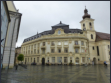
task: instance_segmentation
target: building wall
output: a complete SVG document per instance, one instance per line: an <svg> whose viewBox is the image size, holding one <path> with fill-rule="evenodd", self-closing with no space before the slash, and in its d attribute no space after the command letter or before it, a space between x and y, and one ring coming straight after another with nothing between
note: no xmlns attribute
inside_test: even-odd
<svg viewBox="0 0 111 83"><path fill-rule="evenodd" d="M8 66L10 67L8 68L13 68L14 64L15 54L15 48L17 37L20 24L21 16L23 14L16 12L14 12L16 11L12 9L15 9L14 4L9 4L14 2L10 1L7 1L8 7L8 8L13 10L9 11L9 13L11 21L8 27L8 30L6 40L4 52L3 63L3 68L7 67Z"/></svg>
<svg viewBox="0 0 111 83"><path fill-rule="evenodd" d="M6 5L5 6L4 1L1 1L1 40L4 39L1 43L1 64L2 64L3 55L5 44L6 36L9 22L8 16L9 17L7 13L8 11L7 12ZM2 66L3 65L1 65L1 66Z"/></svg>
<svg viewBox="0 0 111 83"><path fill-rule="evenodd" d="M11 11L17 12L17 11L13 2L14 1L6 1L10 12Z"/></svg>
<svg viewBox="0 0 111 83"><path fill-rule="evenodd" d="M19 62L17 58L19 55L20 53L21 55L21 47L17 47L15 50L15 60L14 58L15 62L13 63L18 64L19 64Z"/></svg>
<svg viewBox="0 0 111 83"><path fill-rule="evenodd" d="M37 64L41 64L41 60L44 56L45 60L45 64L46 63L48 62L48 58L49 58L49 62L52 63L52 57L55 57L55 64L61 64L59 63L58 62L58 58L60 57L63 59L61 60L63 64L66 64L64 61L64 57L67 57L67 65L68 63L69 65L71 59L74 65L75 63L76 65L76 61L75 60L77 56L79 59L79 64L82 64L82 57L88 58L89 57L88 52L87 50L85 53L85 51L88 47L89 46L85 44L89 42L88 41L86 37L85 33L81 34L79 33L65 34L63 30L61 28L61 33L63 34L59 35L57 33L59 32L56 32L60 29L57 29L53 35L43 36L40 38L33 40L29 42L23 43L21 47L21 53L23 53L25 57L24 61L24 63L26 62L26 64L30 64L34 61L34 57ZM28 51L26 55L26 50L23 48L26 48L30 46L32 46L33 44L33 49L30 48L30 52L33 51L33 53L28 53ZM75 53L75 48L78 48L79 49L79 53ZM36 52L34 55L34 46L36 43ZM55 52L53 53L51 53L51 49L54 48L55 50ZM66 48L68 48L68 53L65 53L64 50ZM42 51L43 47L45 49L45 53L43 55ZM53 47L51 44L51 43L53 40L55 44ZM61 53L58 53L58 48L61 48ZM75 41L78 41L78 45L75 45ZM82 47L81 42L82 40L84 43L84 44ZM67 41L67 45L64 45L64 42ZM39 57L39 62L37 62L37 57ZM40 53L37 52L37 51L39 47ZM61 45L58 45L58 42L61 42ZM45 46L43 46L43 42L45 42ZM40 43L40 45L38 48L38 43ZM80 51L83 49L84 49L84 52ZM32 57L32 61L31 63L31 59ZM25 61L26 58L27 60L28 61ZM88 63L90 62L85 61ZM29 62L28 59L28 57L29 58Z"/></svg>

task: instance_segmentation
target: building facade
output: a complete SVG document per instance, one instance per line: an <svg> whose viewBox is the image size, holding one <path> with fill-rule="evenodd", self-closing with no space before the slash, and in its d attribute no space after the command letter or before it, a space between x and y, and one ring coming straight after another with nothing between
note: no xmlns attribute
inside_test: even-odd
<svg viewBox="0 0 111 83"><path fill-rule="evenodd" d="M7 3L8 8L11 22L9 24L7 34L5 45L4 53L3 58L3 63L2 61L3 65L3 68L8 67L9 68L13 68L14 64L15 52L15 47L18 37L19 30L20 26L21 18L22 14L17 11L19 10L16 9L14 4L13 1L6 1Z"/></svg>
<svg viewBox="0 0 111 83"><path fill-rule="evenodd" d="M4 51L5 45L6 36L9 22L10 22L10 18L7 5L6 1L1 1L1 69L2 67L2 63Z"/></svg>
<svg viewBox="0 0 111 83"><path fill-rule="evenodd" d="M21 47L17 47L15 50L15 56L14 65L19 64L19 62L17 58L19 55L20 53L21 55Z"/></svg>
<svg viewBox="0 0 111 83"><path fill-rule="evenodd" d="M95 31L94 23L94 19L90 18L91 17L88 13L88 10L86 9L85 8L84 13L83 19L80 23L81 25L81 29L70 29L69 26L70 25L64 24L60 21L60 23L56 25L52 26L52 30L46 31L43 32L35 35L31 37L24 39L23 43L21 47L21 53L24 54L25 58L23 62L26 64L31 64L32 62L36 62L38 66L39 65L45 65L46 63L55 64L61 64L61 62L64 66L65 64L69 65L69 63L72 63L74 65L80 64L78 65L86 64L86 63L91 65L93 60L94 64L103 64L104 60L105 61L109 64L110 60L110 34L109 34L98 32Z"/></svg>

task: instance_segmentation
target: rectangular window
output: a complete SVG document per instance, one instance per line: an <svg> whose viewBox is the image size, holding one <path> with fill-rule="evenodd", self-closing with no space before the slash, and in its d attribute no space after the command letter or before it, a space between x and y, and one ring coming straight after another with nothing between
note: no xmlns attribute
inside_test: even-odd
<svg viewBox="0 0 111 83"><path fill-rule="evenodd" d="M45 46L45 42L43 42L43 46Z"/></svg>
<svg viewBox="0 0 111 83"><path fill-rule="evenodd" d="M31 54L33 54L33 51L31 51Z"/></svg>
<svg viewBox="0 0 111 83"><path fill-rule="evenodd" d="M78 41L75 41L75 45L78 45Z"/></svg>
<svg viewBox="0 0 111 83"><path fill-rule="evenodd" d="M38 49L38 53L39 55L39 51Z"/></svg>
<svg viewBox="0 0 111 83"><path fill-rule="evenodd" d="M54 49L51 49L51 53L54 53Z"/></svg>
<svg viewBox="0 0 111 83"><path fill-rule="evenodd" d="M55 45L53 41L51 42L51 46L54 46Z"/></svg>
<svg viewBox="0 0 111 83"><path fill-rule="evenodd" d="M81 45L84 45L84 43L85 42L81 41Z"/></svg>
<svg viewBox="0 0 111 83"><path fill-rule="evenodd" d="M99 57L99 47L97 45L97 54Z"/></svg>
<svg viewBox="0 0 111 83"><path fill-rule="evenodd" d="M52 57L52 63L55 63L55 57Z"/></svg>
<svg viewBox="0 0 111 83"><path fill-rule="evenodd" d="M37 62L39 62L39 57L37 57Z"/></svg>
<svg viewBox="0 0 111 83"><path fill-rule="evenodd" d="M82 61L84 64L85 60L85 57L82 57Z"/></svg>
<svg viewBox="0 0 111 83"><path fill-rule="evenodd" d="M45 49L42 49L42 53L45 54Z"/></svg>
<svg viewBox="0 0 111 83"><path fill-rule="evenodd" d="M30 50L30 45L29 48Z"/></svg>
<svg viewBox="0 0 111 83"><path fill-rule="evenodd" d="M92 30L92 27L90 27L90 30Z"/></svg>
<svg viewBox="0 0 111 83"><path fill-rule="evenodd" d="M58 42L58 45L61 45L61 42Z"/></svg>
<svg viewBox="0 0 111 83"><path fill-rule="evenodd" d="M67 57L64 57L64 63L67 63Z"/></svg>
<svg viewBox="0 0 111 83"><path fill-rule="evenodd" d="M30 50L29 49L28 54L30 54Z"/></svg>
<svg viewBox="0 0 111 83"><path fill-rule="evenodd" d="M35 43L34 48L36 48L36 44Z"/></svg>
<svg viewBox="0 0 111 83"><path fill-rule="evenodd" d="M32 59L31 57L31 61L32 63Z"/></svg>
<svg viewBox="0 0 111 83"><path fill-rule="evenodd" d="M40 43L38 43L38 47L40 47Z"/></svg>
<svg viewBox="0 0 111 83"><path fill-rule="evenodd" d="M78 48L75 48L75 53L78 53Z"/></svg>
<svg viewBox="0 0 111 83"><path fill-rule="evenodd" d="M84 49L81 49L82 54L84 51Z"/></svg>
<svg viewBox="0 0 111 83"><path fill-rule="evenodd" d="M68 48L65 48L64 51L66 53L68 53Z"/></svg>
<svg viewBox="0 0 111 83"><path fill-rule="evenodd" d="M110 56L110 52L109 50L109 54Z"/></svg>
<svg viewBox="0 0 111 83"><path fill-rule="evenodd" d="M92 47L93 49L94 51L94 46Z"/></svg>
<svg viewBox="0 0 111 83"><path fill-rule="evenodd" d="M34 49L34 54L36 54L36 49Z"/></svg>
<svg viewBox="0 0 111 83"><path fill-rule="evenodd" d="M66 41L65 40L64 45L68 45L68 42Z"/></svg>
<svg viewBox="0 0 111 83"><path fill-rule="evenodd" d="M33 44L31 48L33 49Z"/></svg>
<svg viewBox="0 0 111 83"><path fill-rule="evenodd" d="M58 49L58 53L61 53L61 49Z"/></svg>
<svg viewBox="0 0 111 83"><path fill-rule="evenodd" d="M108 46L108 50L110 48L109 44Z"/></svg>

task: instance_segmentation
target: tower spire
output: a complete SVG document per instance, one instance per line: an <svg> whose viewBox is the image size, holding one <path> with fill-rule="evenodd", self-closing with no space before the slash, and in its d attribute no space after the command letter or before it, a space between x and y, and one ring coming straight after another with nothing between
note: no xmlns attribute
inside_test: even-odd
<svg viewBox="0 0 111 83"><path fill-rule="evenodd" d="M90 18L90 14L89 16L88 11L86 8L86 5L85 7L83 19L88 18Z"/></svg>
<svg viewBox="0 0 111 83"><path fill-rule="evenodd" d="M62 24L61 20L60 23L61 24Z"/></svg>

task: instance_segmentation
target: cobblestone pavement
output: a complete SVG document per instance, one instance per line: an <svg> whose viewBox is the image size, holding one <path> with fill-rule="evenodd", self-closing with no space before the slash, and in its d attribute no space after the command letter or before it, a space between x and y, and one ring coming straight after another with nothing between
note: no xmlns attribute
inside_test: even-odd
<svg viewBox="0 0 111 83"><path fill-rule="evenodd" d="M7 70L9 71L3 70L2 69L1 76L1 83L110 83L110 66L106 67L103 65L99 65L91 66L93 65L85 66L31 66L31 65L27 67L27 69L22 68L24 67L19 66L17 71L16 69L15 71L15 68L11 69Z"/></svg>

